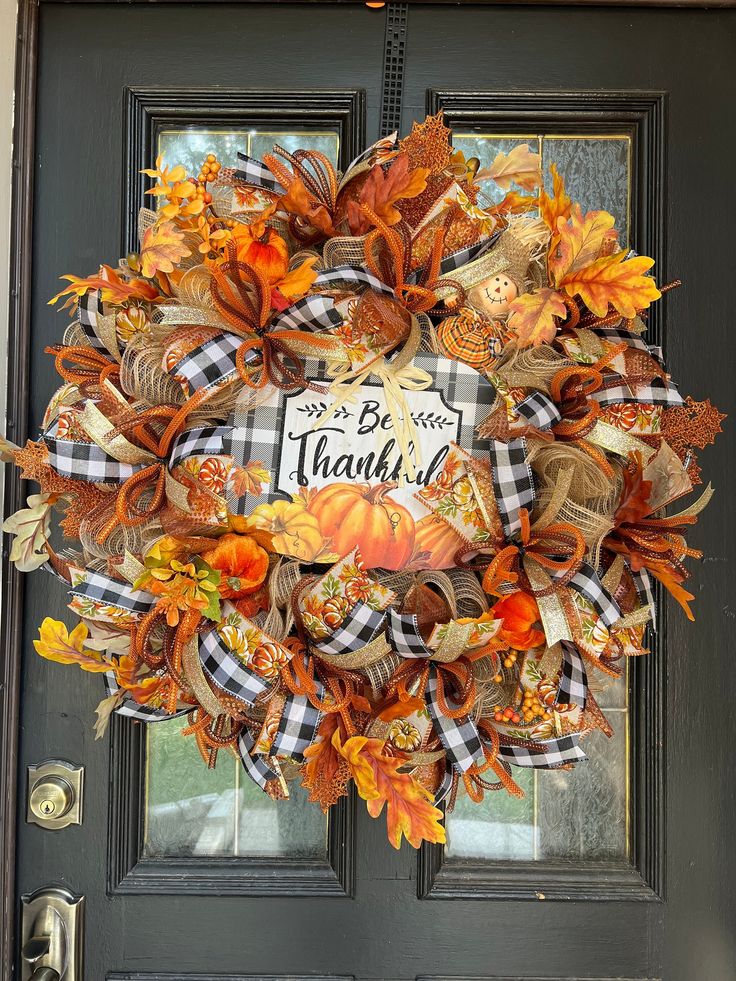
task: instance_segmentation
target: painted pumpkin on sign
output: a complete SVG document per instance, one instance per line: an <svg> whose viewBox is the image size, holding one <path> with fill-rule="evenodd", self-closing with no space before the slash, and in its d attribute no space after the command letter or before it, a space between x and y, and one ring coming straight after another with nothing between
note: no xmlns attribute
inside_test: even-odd
<svg viewBox="0 0 736 981"><path fill-rule="evenodd" d="M416 522L415 553L425 552L430 554L425 564L430 568L435 569L453 568L456 564L456 554L463 545L463 541L456 531L441 518L436 515L427 515Z"/></svg>
<svg viewBox="0 0 736 981"><path fill-rule="evenodd" d="M327 486L317 493L309 506L309 510L318 520L321 533L332 540L332 550L342 557L358 545L366 568L380 567L395 570L403 568L412 554L415 538L415 522L410 512L387 496L389 491L397 486L395 482L389 481L377 485L337 483Z"/></svg>

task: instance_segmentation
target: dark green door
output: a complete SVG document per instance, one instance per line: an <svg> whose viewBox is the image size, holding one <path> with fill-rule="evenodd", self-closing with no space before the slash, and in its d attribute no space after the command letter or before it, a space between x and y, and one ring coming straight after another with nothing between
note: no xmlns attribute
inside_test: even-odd
<svg viewBox="0 0 736 981"><path fill-rule="evenodd" d="M449 821L449 847L392 851L382 826L351 800L325 821L298 796L278 809L243 783L232 760L206 773L172 721L148 728L117 718L107 738L95 742L91 722L101 692L94 680L36 658L31 644L43 616L64 617L65 592L40 571L27 580L23 605L7 634L22 628L22 716L17 861L18 895L57 881L86 897L85 977L90 981L244 981L257 978L458 979L647 979L723 981L736 977L736 860L732 841L734 721L730 706L734 523L728 496L734 483L732 428L704 463L719 495L693 536L709 557L698 571L697 623L692 627L667 603L651 655L598 697L617 733L609 746L590 745L588 767L528 778L523 803L491 795L476 809L460 801ZM693 393L733 413L733 186L736 11L623 7L392 3L377 11L358 3L42 3L39 16L28 431L34 433L55 382L44 346L59 340L64 319L46 305L63 272L90 273L102 257L113 261L132 245L142 185L138 172L161 152L173 162L195 161L211 147L225 160L243 147L258 157L274 141L317 146L342 165L394 122L405 131L428 110L443 109L465 153L487 160L521 137L566 171L576 199L614 212L633 247L656 258L662 282L680 276L686 287L667 298L650 329L665 345L670 371ZM84 823L54 833L25 822L25 767L58 756L85 767Z"/></svg>

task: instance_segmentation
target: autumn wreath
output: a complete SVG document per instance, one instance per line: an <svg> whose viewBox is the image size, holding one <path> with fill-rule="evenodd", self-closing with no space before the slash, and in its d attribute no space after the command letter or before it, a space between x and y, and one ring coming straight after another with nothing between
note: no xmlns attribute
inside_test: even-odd
<svg viewBox="0 0 736 981"><path fill-rule="evenodd" d="M521 795L511 767L568 768L583 758L586 732L610 729L587 682L591 673L617 678L626 657L643 654L655 580L674 596L691 619L683 559L700 555L684 539L711 492L673 515L664 509L700 483L696 452L714 439L723 417L707 402L684 401L664 368L661 350L645 342L646 311L662 294L650 272L654 260L620 249L612 215L573 203L558 172L544 190L538 155L522 144L484 168L454 151L441 117L430 117L403 140L383 138L339 173L319 152L275 149L260 162L241 154L234 169L208 155L196 177L158 162L148 174L157 209L140 211L140 250L84 279L71 275L60 294L73 316L61 342L49 349L62 382L48 404L39 439L5 450L41 491L3 525L15 537L10 558L25 572L42 567L65 583L77 626L44 619L36 647L41 656L103 675L108 692L97 710L100 735L113 712L150 723L180 715L209 767L220 752L233 753L268 795L282 799L295 778L325 810L346 793L351 779L374 817L386 807L389 841L445 841L440 802L451 807L460 788L478 802L489 789ZM51 513L60 513L65 548L49 543ZM493 205L489 186L508 192Z"/></svg>

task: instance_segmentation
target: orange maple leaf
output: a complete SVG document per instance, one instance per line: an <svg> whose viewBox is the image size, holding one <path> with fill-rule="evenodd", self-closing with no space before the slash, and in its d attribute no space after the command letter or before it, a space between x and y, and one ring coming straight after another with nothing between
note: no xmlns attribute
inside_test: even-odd
<svg viewBox="0 0 736 981"><path fill-rule="evenodd" d="M384 740L355 735L341 744L340 733L337 729L332 738L332 744L341 756L347 760L359 794L366 801L369 814L374 818L380 816L385 804L388 838L393 847L399 849L403 835L413 847L418 848L422 840L437 843L446 843L445 828L439 823L443 813L431 803L433 795L409 774L398 771L405 762L402 758L384 756Z"/></svg>
<svg viewBox="0 0 736 981"><path fill-rule="evenodd" d="M328 713L319 724L317 740L304 751L306 762L302 770L302 786L309 790L309 802L318 803L325 812L341 797L346 795L350 772L348 763L333 744L333 737L337 733L339 738L341 722L339 713Z"/></svg>
<svg viewBox="0 0 736 981"><path fill-rule="evenodd" d="M271 477L271 473L264 465L262 461L250 461L243 466L233 466L230 473L230 483L233 494L238 497L248 494L259 495L263 492L263 484L269 484Z"/></svg>
<svg viewBox="0 0 736 981"><path fill-rule="evenodd" d="M169 221L155 223L144 233L141 245L140 258L142 275L147 278L151 278L158 272L171 273L180 260L190 254L190 250L184 243L184 234L177 229L173 222Z"/></svg>
<svg viewBox="0 0 736 981"><path fill-rule="evenodd" d="M644 256L637 256L627 259L624 251L611 256L603 256L585 267L565 277L560 284L569 296L579 295L590 311L598 317L606 316L610 304L622 317L631 318L662 296L653 278L644 274L654 265L654 259Z"/></svg>
<svg viewBox="0 0 736 981"><path fill-rule="evenodd" d="M491 178L504 190L508 190L512 182L526 190L531 190L541 184L541 154L531 152L528 144L521 144L516 146L507 154L501 152L497 155L488 171L483 171L477 175L477 180L486 175Z"/></svg>
<svg viewBox="0 0 736 981"><path fill-rule="evenodd" d="M567 218L570 213L572 203L570 197L566 194L564 180L557 170L556 165L553 164L550 169L553 179L553 192L551 196L544 190L539 191L539 204L540 216L553 234L553 237L557 235L557 222L560 217Z"/></svg>
<svg viewBox="0 0 736 981"><path fill-rule="evenodd" d="M410 170L409 154L403 153L396 157L387 170L378 164L373 167L360 192L360 202L368 206L389 227L401 221L401 213L393 206L397 201L416 197L425 190L429 170L418 166ZM370 221L363 213L358 203L352 200L347 203L348 219L352 235L362 235L369 231L372 226Z"/></svg>
<svg viewBox="0 0 736 981"><path fill-rule="evenodd" d="M572 205L570 216L566 219L560 216L557 221L557 241L555 250L549 256L548 266L552 282L558 287L563 280L589 265L599 257L601 249L605 241L615 235L613 231L615 220L613 216L604 211L592 211L583 216L581 206L577 203Z"/></svg>
<svg viewBox="0 0 736 981"><path fill-rule="evenodd" d="M509 305L508 327L517 335L519 347L536 346L550 342L555 336L557 328L555 318L566 319L567 310L563 297L556 290L546 287L520 296Z"/></svg>

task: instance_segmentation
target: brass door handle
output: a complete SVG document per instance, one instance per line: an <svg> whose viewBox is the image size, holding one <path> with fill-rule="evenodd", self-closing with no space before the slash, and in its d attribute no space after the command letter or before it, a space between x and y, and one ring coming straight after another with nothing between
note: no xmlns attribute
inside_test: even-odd
<svg viewBox="0 0 736 981"><path fill-rule="evenodd" d="M82 981L82 920L84 904L84 897L76 897L61 887L49 887L22 897L22 942L21 981Z"/></svg>

